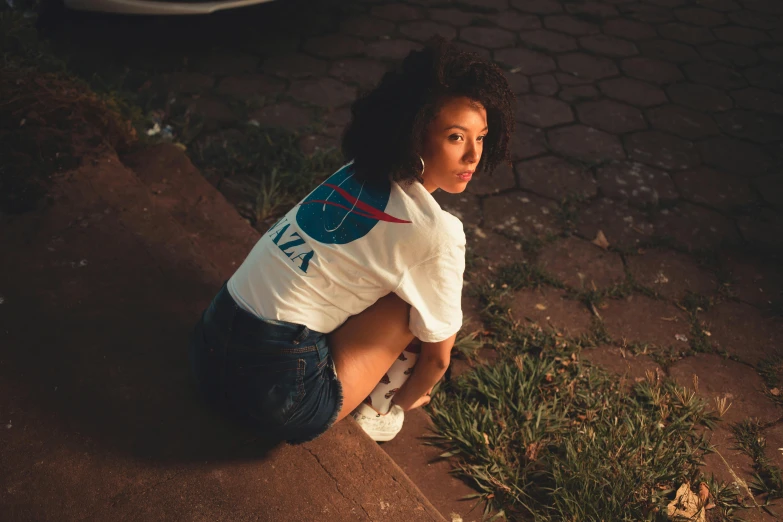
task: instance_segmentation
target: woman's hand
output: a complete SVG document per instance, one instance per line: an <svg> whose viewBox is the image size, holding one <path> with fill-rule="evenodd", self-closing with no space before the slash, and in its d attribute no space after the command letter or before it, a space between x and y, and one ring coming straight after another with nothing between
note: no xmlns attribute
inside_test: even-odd
<svg viewBox="0 0 783 522"><path fill-rule="evenodd" d="M421 397L410 406L409 410L410 410L423 406L427 405L430 401L432 397L428 394Z"/></svg>

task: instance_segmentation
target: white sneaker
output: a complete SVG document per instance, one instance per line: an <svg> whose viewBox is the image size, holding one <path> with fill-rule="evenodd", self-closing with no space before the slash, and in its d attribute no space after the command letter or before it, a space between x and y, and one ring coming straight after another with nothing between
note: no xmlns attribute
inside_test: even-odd
<svg viewBox="0 0 783 522"><path fill-rule="evenodd" d="M398 434L402 427L404 419L404 411L400 406L394 405L388 413L384 415L380 414L367 404L362 403L351 413L352 417L373 440L377 442L382 442L391 440Z"/></svg>

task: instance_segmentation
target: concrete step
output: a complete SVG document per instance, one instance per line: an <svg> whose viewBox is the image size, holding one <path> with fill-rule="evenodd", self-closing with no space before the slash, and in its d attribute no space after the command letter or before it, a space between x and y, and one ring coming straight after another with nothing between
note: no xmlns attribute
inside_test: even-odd
<svg viewBox="0 0 783 522"><path fill-rule="evenodd" d="M51 191L51 204L40 212L4 217L0 227L0 347L0 511L4 520L406 520L444 520L399 467L351 422L342 422L319 440L300 446L273 446L206 410L190 388L186 363L186 344L193 324L225 278L228 269L223 260L213 261L169 209L154 200L145 184L108 149L84 160L82 168L56 179Z"/></svg>

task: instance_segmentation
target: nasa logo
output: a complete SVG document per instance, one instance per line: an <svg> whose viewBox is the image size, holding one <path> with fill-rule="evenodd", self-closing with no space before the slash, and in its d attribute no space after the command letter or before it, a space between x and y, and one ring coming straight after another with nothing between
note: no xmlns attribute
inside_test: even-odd
<svg viewBox="0 0 783 522"><path fill-rule="evenodd" d="M302 201L296 215L296 223L308 236L324 244L346 244L364 237L380 221L395 223L411 223L392 216L384 212L389 200L392 184L388 182L382 186L368 186L354 178L353 164L349 164L343 167L318 187Z"/></svg>

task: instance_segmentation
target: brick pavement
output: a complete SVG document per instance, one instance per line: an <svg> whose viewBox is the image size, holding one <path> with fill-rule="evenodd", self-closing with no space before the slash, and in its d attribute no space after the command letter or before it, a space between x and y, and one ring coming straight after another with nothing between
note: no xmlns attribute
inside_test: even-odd
<svg viewBox="0 0 783 522"><path fill-rule="evenodd" d="M443 205L463 218L472 252L486 260L486 274L500 262L523 261L538 263L573 288L605 288L629 276L658 293L659 299L634 294L622 301L610 300L599 311L615 343L595 351L596 359L625 372L628 361L616 364L623 346L632 341L674 356L671 374L681 380L694 373L711 384L705 395L730 394L739 401L734 413L752 414L743 404L756 404L767 420L779 419L779 409L762 393L764 385L752 367L764 358L783 355L781 254L783 246L783 4L776 0L551 0L369 1L323 2L295 12L281 0L278 6L229 14L219 20L235 21L234 33L252 27L251 14L264 29L242 38L229 38L217 51L192 50L154 53L157 76L141 87L169 97L206 121L196 141L225 137L228 128L240 133L248 121L299 130L306 148L336 146L352 100L401 58L436 33L501 64L518 99L518 129L512 144L513 169L500 169L494 177L476 178L464 195L437 195ZM549 288L542 295L523 289L515 301L515 314L579 331L591 320L588 308L556 303L562 294ZM732 355L735 362L709 355L681 358L688 350L689 325L678 303L694 291L716 304L696 316L714 350ZM538 253L521 250L519 241L539 236L546 244ZM589 242L602 231L611 248L605 252ZM532 309L545 300L549 315ZM564 200L569 202L569 218L563 219Z"/></svg>

